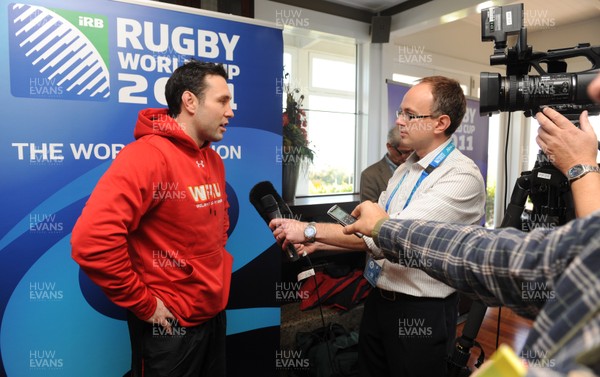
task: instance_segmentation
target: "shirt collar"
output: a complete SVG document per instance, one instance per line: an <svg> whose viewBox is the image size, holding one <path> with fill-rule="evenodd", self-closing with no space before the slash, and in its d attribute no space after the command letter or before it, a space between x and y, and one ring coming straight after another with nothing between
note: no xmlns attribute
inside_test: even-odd
<svg viewBox="0 0 600 377"><path fill-rule="evenodd" d="M397 165L389 158L387 152L384 157L387 164L391 171L394 172L397 168L400 165Z"/></svg>
<svg viewBox="0 0 600 377"><path fill-rule="evenodd" d="M410 159L413 159L412 163L416 163L419 164L424 170L446 146L452 142L452 138L450 136L445 142L440 145L434 150L430 152L426 155L417 161L413 161L418 157L413 153L410 157Z"/></svg>

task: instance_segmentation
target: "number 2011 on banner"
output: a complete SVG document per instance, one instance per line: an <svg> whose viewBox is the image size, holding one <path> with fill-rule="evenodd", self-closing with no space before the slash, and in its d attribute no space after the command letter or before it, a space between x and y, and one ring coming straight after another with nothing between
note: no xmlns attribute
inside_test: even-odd
<svg viewBox="0 0 600 377"><path fill-rule="evenodd" d="M462 151L473 151L473 135L452 135L453 141L458 149Z"/></svg>

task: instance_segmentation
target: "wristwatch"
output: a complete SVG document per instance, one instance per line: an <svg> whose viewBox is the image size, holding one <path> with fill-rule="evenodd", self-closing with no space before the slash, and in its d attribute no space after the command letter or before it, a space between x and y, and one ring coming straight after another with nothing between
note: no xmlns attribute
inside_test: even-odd
<svg viewBox="0 0 600 377"><path fill-rule="evenodd" d="M306 242L314 242L315 240L316 235L317 231L315 222L309 222L304 231L304 234Z"/></svg>
<svg viewBox="0 0 600 377"><path fill-rule="evenodd" d="M600 173L600 168L596 165L587 165L577 164L570 168L567 172L567 177L570 183L582 177L588 173L591 172L596 172Z"/></svg>

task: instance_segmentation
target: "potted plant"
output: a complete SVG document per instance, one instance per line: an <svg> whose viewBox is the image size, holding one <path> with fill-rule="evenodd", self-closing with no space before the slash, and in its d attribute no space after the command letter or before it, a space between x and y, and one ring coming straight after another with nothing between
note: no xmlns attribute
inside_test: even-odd
<svg viewBox="0 0 600 377"><path fill-rule="evenodd" d="M314 152L309 146L307 127L307 120L306 113L302 106L304 98L304 95L300 93L300 89L291 87L290 81L284 85L284 94L286 97L286 107L282 113L283 135L282 162L283 170L283 177L282 194L285 201L293 201L295 197L296 187L300 170L306 171L308 164L313 162L314 156ZM290 75L287 72L285 79Z"/></svg>

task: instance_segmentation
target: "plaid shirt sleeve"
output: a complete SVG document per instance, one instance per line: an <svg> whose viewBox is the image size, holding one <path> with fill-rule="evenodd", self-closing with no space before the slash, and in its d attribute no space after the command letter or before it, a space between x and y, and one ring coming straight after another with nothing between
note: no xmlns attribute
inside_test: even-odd
<svg viewBox="0 0 600 377"><path fill-rule="evenodd" d="M600 365L588 365L588 369L577 361L577 356L600 348L600 337L589 334L600 334L600 211L586 218L575 220L554 230L538 229L526 233L510 228L491 230L476 226L463 226L423 221L391 220L384 222L378 230L376 240L388 259L396 259L400 264L417 266L435 278L457 289L480 299L488 306L506 305L519 314L536 320L523 349L519 356L528 361L531 367L527 376L553 375L547 369L560 373L578 369L599 371Z"/></svg>
<svg viewBox="0 0 600 377"><path fill-rule="evenodd" d="M555 248L556 243L563 238L555 234L549 237L548 230L538 229L530 233L526 233L510 228L490 230L477 226L462 226L420 221L392 221L382 224L378 238L378 242L386 254L395 253L404 265L419 266L433 277L463 292L477 296L488 306L506 305L519 314L529 318L535 318L543 304L542 300L523 300L523 287L536 287L546 289L552 289L546 282L554 281L564 268L577 253L570 247Z"/></svg>

